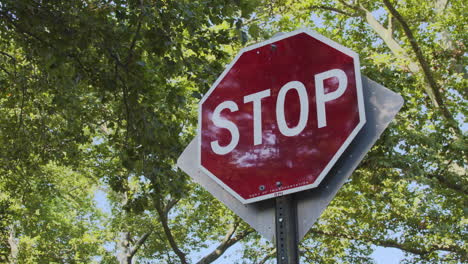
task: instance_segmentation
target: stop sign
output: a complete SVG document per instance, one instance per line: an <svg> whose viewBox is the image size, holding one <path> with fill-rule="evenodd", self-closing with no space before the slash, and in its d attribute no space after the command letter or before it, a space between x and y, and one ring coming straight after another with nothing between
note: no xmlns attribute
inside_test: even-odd
<svg viewBox="0 0 468 264"><path fill-rule="evenodd" d="M298 30L243 49L226 69L199 103L199 168L244 204L317 187L322 180L365 123L365 117L358 54L310 30Z"/></svg>

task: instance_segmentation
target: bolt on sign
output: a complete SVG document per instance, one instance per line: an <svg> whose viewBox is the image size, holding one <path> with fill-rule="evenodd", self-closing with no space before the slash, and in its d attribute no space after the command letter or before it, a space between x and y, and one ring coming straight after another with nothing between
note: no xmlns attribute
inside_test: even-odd
<svg viewBox="0 0 468 264"><path fill-rule="evenodd" d="M199 103L199 145L200 169L242 203L249 203L317 187L366 122L363 99L359 60L356 53L312 31L300 30L243 49L218 79Z"/></svg>

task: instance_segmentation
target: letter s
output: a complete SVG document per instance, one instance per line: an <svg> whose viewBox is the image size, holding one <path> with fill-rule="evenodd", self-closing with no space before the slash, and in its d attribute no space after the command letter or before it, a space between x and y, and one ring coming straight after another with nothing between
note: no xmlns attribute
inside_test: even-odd
<svg viewBox="0 0 468 264"><path fill-rule="evenodd" d="M212 151L219 155L224 155L232 151L237 145L239 141L239 131L237 126L232 122L226 119L222 118L220 114L224 109L228 109L232 112L238 111L238 107L236 103L232 101L225 101L217 106L214 111L212 120L215 125L221 128L224 128L230 131L231 136L231 140L229 144L225 146L220 146L219 141L217 140L211 142Z"/></svg>

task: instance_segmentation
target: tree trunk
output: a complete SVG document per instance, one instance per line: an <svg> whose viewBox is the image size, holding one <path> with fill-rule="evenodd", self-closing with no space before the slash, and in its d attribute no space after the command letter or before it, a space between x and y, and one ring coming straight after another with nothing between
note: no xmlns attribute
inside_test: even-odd
<svg viewBox="0 0 468 264"><path fill-rule="evenodd" d="M118 245L118 249L117 258L118 258L119 264L130 264L132 263L131 246L130 236L129 232L120 232Z"/></svg>
<svg viewBox="0 0 468 264"><path fill-rule="evenodd" d="M12 224L10 227L8 242L10 249L10 251L9 260L11 264L15 264L17 263L18 249L18 242L15 236L16 236L15 228Z"/></svg>

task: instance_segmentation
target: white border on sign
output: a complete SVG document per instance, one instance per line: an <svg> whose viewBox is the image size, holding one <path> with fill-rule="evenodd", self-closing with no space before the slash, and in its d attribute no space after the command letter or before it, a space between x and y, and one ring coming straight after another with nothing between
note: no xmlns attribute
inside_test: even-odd
<svg viewBox="0 0 468 264"><path fill-rule="evenodd" d="M199 103L198 118L198 165L201 170L210 177L230 194L244 204L255 202L272 198L279 196L278 193L284 195L311 189L317 187L323 179L328 173L349 145L366 122L364 102L363 98L362 83L360 69L360 63L358 54L350 49L327 38L312 30L304 28L287 33L285 33L267 40L242 49L222 73L204 96ZM286 190L282 190L265 195L247 199L242 197L209 171L209 170L202 166L201 161L201 142L202 136L201 129L202 125L201 121L202 113L202 105L231 69L243 53L272 43L301 33L305 33L314 38L353 58L355 71L356 84L359 115L360 120L358 124L322 171L313 184L305 185L299 187Z"/></svg>

